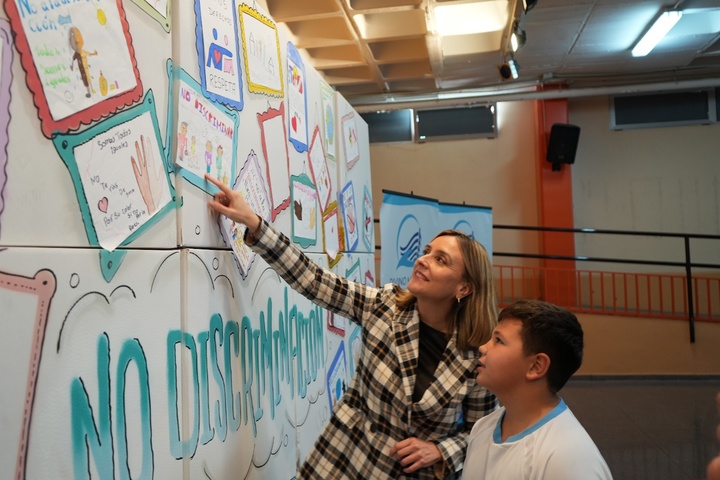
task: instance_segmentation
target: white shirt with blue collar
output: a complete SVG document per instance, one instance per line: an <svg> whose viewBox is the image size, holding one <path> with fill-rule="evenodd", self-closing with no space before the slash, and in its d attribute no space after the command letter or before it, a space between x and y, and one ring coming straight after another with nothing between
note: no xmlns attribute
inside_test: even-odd
<svg viewBox="0 0 720 480"><path fill-rule="evenodd" d="M501 427L505 409L501 408L477 421L468 437L468 448L461 480L612 480L612 475L604 459L592 439L561 398L557 406L536 423L523 431L502 441Z"/></svg>

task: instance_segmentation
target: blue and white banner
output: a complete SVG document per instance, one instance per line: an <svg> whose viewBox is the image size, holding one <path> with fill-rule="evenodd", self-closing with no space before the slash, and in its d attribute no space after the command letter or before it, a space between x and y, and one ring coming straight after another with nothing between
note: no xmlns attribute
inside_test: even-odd
<svg viewBox="0 0 720 480"><path fill-rule="evenodd" d="M459 230L467 234L482 244L492 259L492 230L493 226L492 219L492 209L489 207L481 207L479 206L439 203L439 213L440 223L438 231L446 229L454 229Z"/></svg>
<svg viewBox="0 0 720 480"><path fill-rule="evenodd" d="M415 262L425 247L441 229L458 229L470 235L481 243L492 257L492 208L466 205L444 204L432 199L383 190L383 200L380 211L381 248L380 283L395 283L403 287L407 285Z"/></svg>

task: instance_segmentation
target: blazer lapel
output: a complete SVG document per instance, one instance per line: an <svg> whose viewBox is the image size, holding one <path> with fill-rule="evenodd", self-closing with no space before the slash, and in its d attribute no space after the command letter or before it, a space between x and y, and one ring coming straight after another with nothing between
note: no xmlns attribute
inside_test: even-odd
<svg viewBox="0 0 720 480"><path fill-rule="evenodd" d="M457 348L457 332L450 339L436 370L436 376L426 392L426 396L423 398L425 402L421 408L425 410L436 408L441 399L446 399L450 396L454 396L458 388L464 385L476 365L476 360L477 356L471 351L465 351Z"/></svg>
<svg viewBox="0 0 720 480"><path fill-rule="evenodd" d="M393 330L395 341L395 347L400 366L404 391L408 405L412 403L412 396L415 383L417 358L419 353L419 318L416 309L401 312L393 322Z"/></svg>

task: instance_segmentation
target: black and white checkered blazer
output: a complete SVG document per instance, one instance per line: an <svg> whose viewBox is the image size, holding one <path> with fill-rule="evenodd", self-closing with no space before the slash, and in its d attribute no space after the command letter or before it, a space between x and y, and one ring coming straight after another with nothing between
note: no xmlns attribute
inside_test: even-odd
<svg viewBox="0 0 720 480"><path fill-rule="evenodd" d="M350 281L318 266L293 245L286 236L263 221L259 230L247 243L254 242L251 246L292 288L316 304L362 326L362 347L355 376L341 400L337 403L331 418L297 474L297 479L386 479L417 478L421 479L452 478L461 472L464 460L468 434L476 420L493 411L497 406L495 397L475 382L478 350L462 351L456 347L455 335L450 340L436 370L436 377L418 403L412 401L419 346L419 317L415 308L401 309L395 304L400 288L390 283L380 288ZM403 474L401 464L387 454L394 443L412 437L436 443L442 455L443 461L413 474Z"/></svg>

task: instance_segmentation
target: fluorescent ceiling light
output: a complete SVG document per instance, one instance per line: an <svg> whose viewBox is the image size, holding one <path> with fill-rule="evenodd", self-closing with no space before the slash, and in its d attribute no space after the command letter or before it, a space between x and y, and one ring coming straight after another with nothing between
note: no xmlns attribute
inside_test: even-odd
<svg viewBox="0 0 720 480"><path fill-rule="evenodd" d="M637 57L646 56L665 36L682 17L682 11L664 11L652 26L637 43L631 52L633 57Z"/></svg>
<svg viewBox="0 0 720 480"><path fill-rule="evenodd" d="M497 0L451 5L436 6L434 10L436 33L442 36L451 36L495 31L504 29L508 19L508 5L507 0Z"/></svg>

